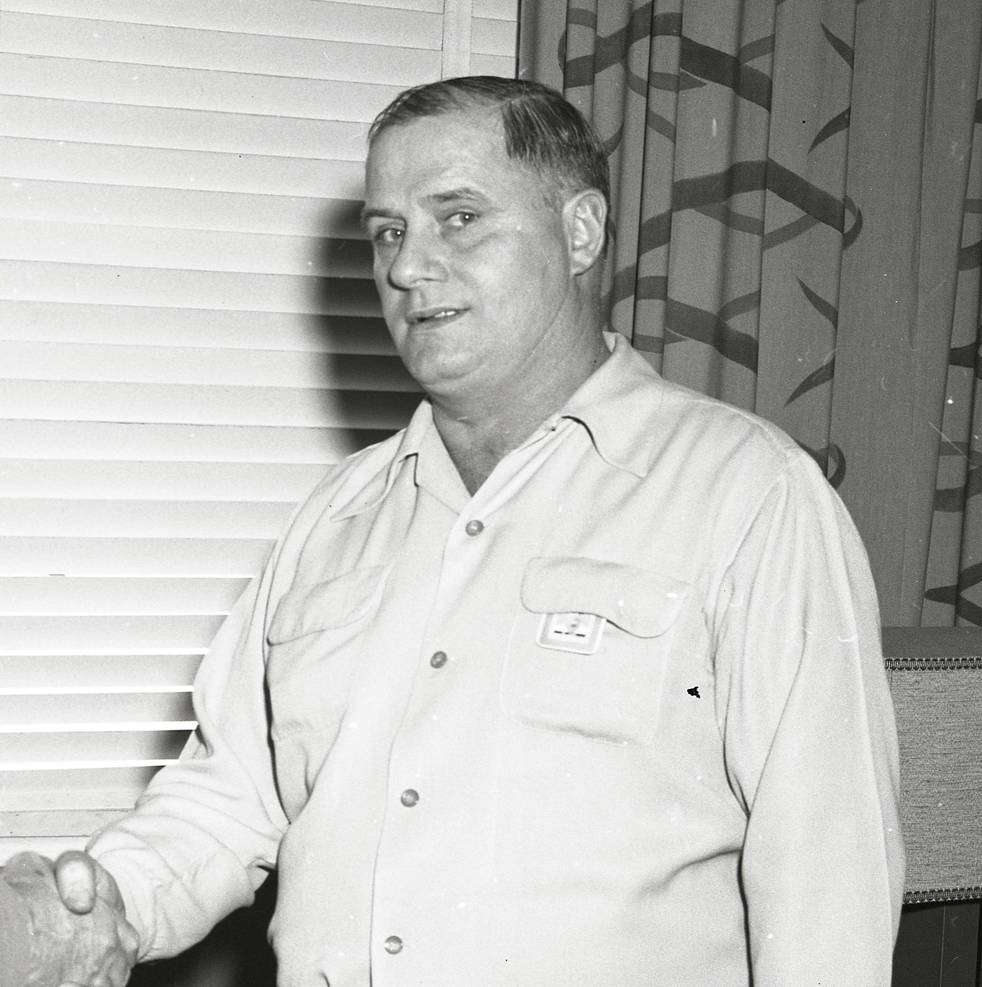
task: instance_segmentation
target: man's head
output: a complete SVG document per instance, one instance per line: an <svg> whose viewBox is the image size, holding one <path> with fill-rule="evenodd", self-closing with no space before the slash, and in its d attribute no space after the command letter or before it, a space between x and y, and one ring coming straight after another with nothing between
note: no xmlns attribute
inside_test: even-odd
<svg viewBox="0 0 982 987"><path fill-rule="evenodd" d="M584 379L585 368L597 365L600 341L600 270L607 212L602 151L577 112L550 89L512 80L477 78L438 83L408 91L383 112L372 129L366 171L365 227L374 248L374 275L388 328L408 370L433 398L491 415L515 397L514 390L540 394L547 414L560 393Z"/></svg>
<svg viewBox="0 0 982 987"><path fill-rule="evenodd" d="M548 194L558 195L593 187L601 192L609 211L610 199L609 170L604 148L598 136L576 108L554 90L535 82L490 76L469 76L443 80L410 88L399 95L376 117L369 132L369 145L388 128L426 117L481 108L496 109L500 115L508 157L538 173Z"/></svg>

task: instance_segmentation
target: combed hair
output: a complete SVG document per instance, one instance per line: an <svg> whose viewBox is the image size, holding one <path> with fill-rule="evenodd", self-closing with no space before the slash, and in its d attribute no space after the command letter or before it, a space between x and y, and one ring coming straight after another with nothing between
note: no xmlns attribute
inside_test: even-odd
<svg viewBox="0 0 982 987"><path fill-rule="evenodd" d="M567 193L593 187L602 193L609 207L610 192L609 169L603 146L597 134L577 109L555 90L535 82L491 76L464 76L421 85L405 90L377 115L369 131L369 146L386 129L421 118L480 107L498 108L502 119L507 155L536 171L544 181Z"/></svg>

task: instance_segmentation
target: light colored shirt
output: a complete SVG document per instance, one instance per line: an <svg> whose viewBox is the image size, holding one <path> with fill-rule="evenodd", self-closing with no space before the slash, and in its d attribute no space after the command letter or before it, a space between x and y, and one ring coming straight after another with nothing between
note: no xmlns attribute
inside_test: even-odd
<svg viewBox="0 0 982 987"><path fill-rule="evenodd" d="M375 987L714 985L791 985L887 985L902 891L896 736L880 651L877 609L865 553L844 508L811 459L780 431L750 415L661 380L625 341L608 338L614 353L561 410L501 462L473 497L467 495L423 402L406 430L334 468L298 513L259 583L226 622L195 684L201 736L188 759L159 773L135 813L96 839L92 849L118 878L149 957L180 951L250 895L269 867L279 867L279 898L272 927L281 987Z"/></svg>

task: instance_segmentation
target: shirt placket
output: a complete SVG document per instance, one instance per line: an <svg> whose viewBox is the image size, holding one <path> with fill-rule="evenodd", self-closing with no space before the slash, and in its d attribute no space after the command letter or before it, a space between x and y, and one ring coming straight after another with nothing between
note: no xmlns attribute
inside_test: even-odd
<svg viewBox="0 0 982 987"><path fill-rule="evenodd" d="M529 519L521 517L522 491L538 459L548 455L556 437L552 427L507 458L458 515L446 539L439 582L419 653L412 697L391 751L386 812L377 856L373 902L372 966L374 987L415 983L461 984L465 968L481 978L481 943L487 940L486 920L493 895L492 865L498 756L500 668L517 600L525 543L521 531ZM447 965L442 973L433 969L433 957L443 957Z"/></svg>
<svg viewBox="0 0 982 987"><path fill-rule="evenodd" d="M405 719L395 738L390 759L387 801L377 860L373 900L372 973L374 985L445 982L432 967L433 959L451 949L449 939L469 938L474 909L473 890L488 851L479 827L467 826L464 806L473 806L475 799L493 797L482 750L462 757L462 747L473 747L474 717L482 715L474 706L474 696L486 696L493 673L480 641L482 635L469 632L471 621L461 614L460 599L469 599L468 614L485 612L493 621L494 599L481 602L493 581L487 578L487 569L494 564L495 519L482 513L476 501L454 523L446 542L438 590L419 652L413 691Z"/></svg>

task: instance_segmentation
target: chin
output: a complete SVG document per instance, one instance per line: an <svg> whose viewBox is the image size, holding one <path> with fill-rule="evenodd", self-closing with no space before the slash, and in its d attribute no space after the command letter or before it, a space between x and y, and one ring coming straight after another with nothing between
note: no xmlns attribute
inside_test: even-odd
<svg viewBox="0 0 982 987"><path fill-rule="evenodd" d="M434 394L448 394L459 390L461 386L473 372L474 368L462 360L421 360L408 367L410 374L425 391Z"/></svg>

